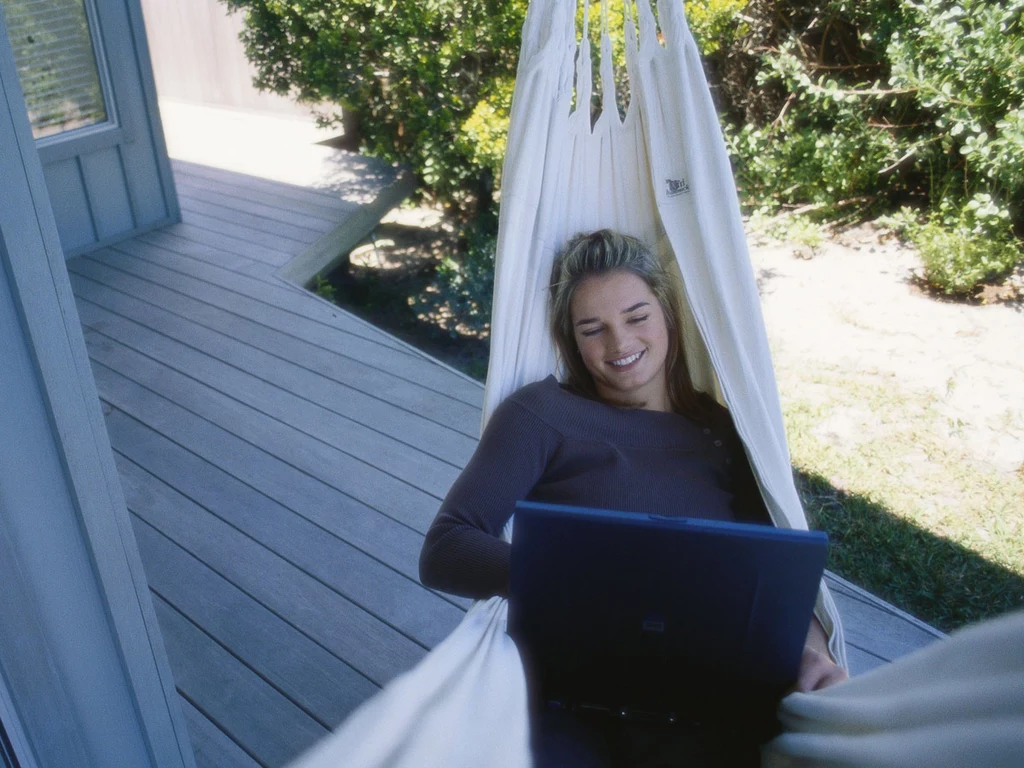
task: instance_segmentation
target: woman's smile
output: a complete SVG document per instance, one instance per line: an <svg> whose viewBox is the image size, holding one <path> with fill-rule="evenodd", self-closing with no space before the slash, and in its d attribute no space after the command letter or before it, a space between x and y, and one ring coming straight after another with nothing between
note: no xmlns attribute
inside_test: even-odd
<svg viewBox="0 0 1024 768"><path fill-rule="evenodd" d="M586 278L577 287L571 302L571 313L577 348L601 398L607 402L619 405L656 410L670 410L665 365L668 351L669 337L664 313L659 302L643 279L631 272L620 270Z"/></svg>
<svg viewBox="0 0 1024 768"><path fill-rule="evenodd" d="M624 369L639 361L647 350L643 350L616 360L609 361L611 365L619 369Z"/></svg>

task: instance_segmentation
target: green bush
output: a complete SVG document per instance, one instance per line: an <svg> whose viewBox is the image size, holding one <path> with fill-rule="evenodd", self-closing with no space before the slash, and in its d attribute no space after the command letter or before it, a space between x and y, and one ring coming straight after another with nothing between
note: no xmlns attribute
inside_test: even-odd
<svg viewBox="0 0 1024 768"><path fill-rule="evenodd" d="M979 194L966 205L956 217L942 215L941 211L933 213L924 225L907 227L907 237L917 246L924 269L924 277L928 282L948 295L970 295L979 283L1006 273L1024 256L1019 241L1012 237L1005 222L1006 211L996 206L987 194Z"/></svg>
<svg viewBox="0 0 1024 768"><path fill-rule="evenodd" d="M410 298L410 304L420 318L446 331L451 338L463 337L486 338L489 333L493 295L494 263L497 239L497 218L491 214L480 217L460 233L459 249L441 260L433 279L424 292Z"/></svg>
<svg viewBox="0 0 1024 768"><path fill-rule="evenodd" d="M750 206L771 211L781 206L813 205L822 218L855 217L914 201L927 211L928 224L912 231L925 259L928 277L947 293L967 293L980 281L1006 271L1021 258L1020 235L1024 202L1024 68L1024 0L995 3L981 0L870 0L863 1L751 0L744 13L744 27L729 46L712 57L722 78L717 90L726 116L725 130L742 194Z"/></svg>

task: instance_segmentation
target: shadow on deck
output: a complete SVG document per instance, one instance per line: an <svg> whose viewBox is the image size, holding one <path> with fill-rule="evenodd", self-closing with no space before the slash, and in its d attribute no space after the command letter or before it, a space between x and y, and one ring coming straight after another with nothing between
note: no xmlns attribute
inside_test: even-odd
<svg viewBox="0 0 1024 768"><path fill-rule="evenodd" d="M444 494L476 446L483 387L394 338L276 276L281 268L337 227L356 207L323 192L180 162L174 166L184 221L67 263L135 533L200 767L282 766L323 735L382 685L415 663L460 621L469 602L426 590L416 579L421 540ZM939 634L843 580L831 579L846 622L853 672L863 671L930 642Z"/></svg>

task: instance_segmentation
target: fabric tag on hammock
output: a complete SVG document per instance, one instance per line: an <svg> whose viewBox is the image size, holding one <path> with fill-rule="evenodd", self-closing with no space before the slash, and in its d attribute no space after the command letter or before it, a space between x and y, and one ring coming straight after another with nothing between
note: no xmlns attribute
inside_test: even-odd
<svg viewBox="0 0 1024 768"><path fill-rule="evenodd" d="M670 198L677 197L690 192L690 187L686 179L666 179L666 195Z"/></svg>

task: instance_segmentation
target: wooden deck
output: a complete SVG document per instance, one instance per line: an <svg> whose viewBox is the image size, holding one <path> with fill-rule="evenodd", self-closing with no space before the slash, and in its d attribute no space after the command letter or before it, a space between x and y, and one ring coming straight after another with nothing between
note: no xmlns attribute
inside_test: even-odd
<svg viewBox="0 0 1024 768"><path fill-rule="evenodd" d="M358 210L330 194L180 162L174 165L184 222L72 260L68 266L124 490L200 767L283 766L393 677L416 663L459 622L469 602L429 591L417 582L418 548L440 501L475 447L483 387L366 323L277 277L280 268ZM853 670L863 671L932 641L939 634L841 580L833 580L848 633Z"/></svg>

